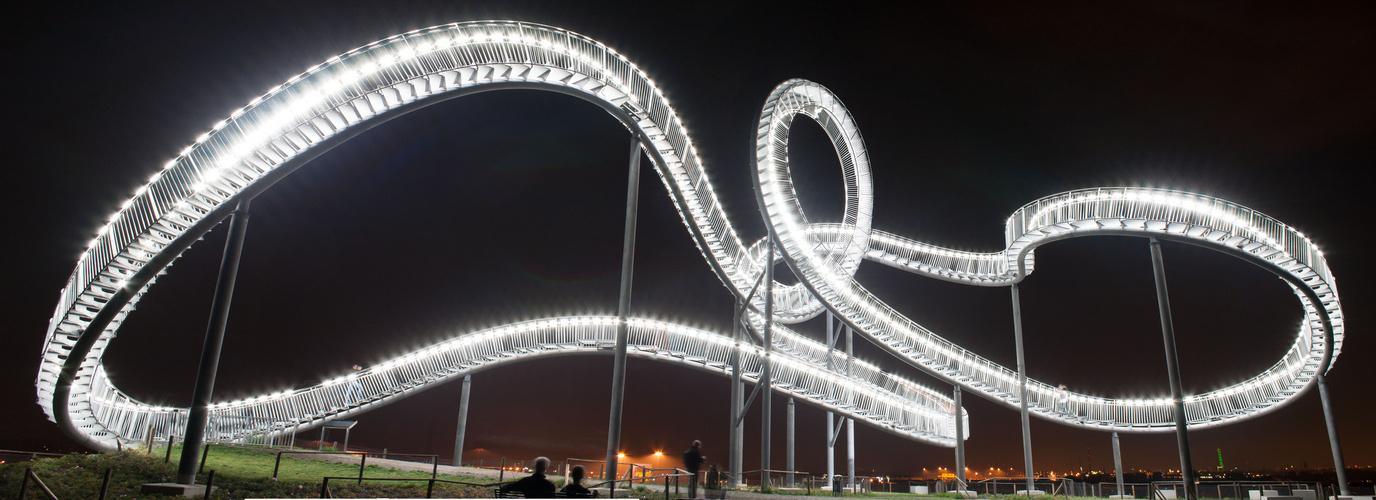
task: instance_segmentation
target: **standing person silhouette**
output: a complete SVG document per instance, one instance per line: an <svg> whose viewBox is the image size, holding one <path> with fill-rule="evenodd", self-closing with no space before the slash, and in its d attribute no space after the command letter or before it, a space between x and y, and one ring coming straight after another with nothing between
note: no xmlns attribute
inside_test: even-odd
<svg viewBox="0 0 1376 500"><path fill-rule="evenodd" d="M524 494L525 498L554 498L556 490L554 484L546 478L545 472L551 461L547 458L542 456L536 458L533 465L533 473L529 476L503 486L498 490L504 493L513 492L519 492Z"/></svg>
<svg viewBox="0 0 1376 500"><path fill-rule="evenodd" d="M358 380L358 374L364 369L360 365L355 364L351 367L355 372L348 374L349 385L346 390L345 399L346 406L352 406L360 402L364 391L364 387Z"/></svg>
<svg viewBox="0 0 1376 500"><path fill-rule="evenodd" d="M706 458L701 452L701 440L694 440L691 447L683 453L683 460L686 471L691 475L688 482L688 498L697 498L697 475Z"/></svg>

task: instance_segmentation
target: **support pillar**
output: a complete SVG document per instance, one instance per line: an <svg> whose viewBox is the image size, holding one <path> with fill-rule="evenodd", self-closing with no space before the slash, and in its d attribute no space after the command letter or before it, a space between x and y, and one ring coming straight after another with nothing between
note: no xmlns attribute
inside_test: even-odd
<svg viewBox="0 0 1376 500"><path fill-rule="evenodd" d="M455 467L461 466L462 460L463 445L466 433L466 424L471 386L471 375L465 375L462 384L462 388L460 400L460 407L457 419L457 428L454 446L453 463Z"/></svg>
<svg viewBox="0 0 1376 500"><path fill-rule="evenodd" d="M829 485L836 485L835 476L835 439L836 433L834 412L827 412L826 433L825 437L827 450L826 462L827 466L826 472ZM827 340L826 367L828 371L835 371L835 359L833 355L833 347L835 343L835 333L834 329L835 319L830 311L827 311ZM840 492L832 492L838 494Z"/></svg>
<svg viewBox="0 0 1376 500"><path fill-rule="evenodd" d="M1119 498L1128 498L1124 492L1124 482L1120 448L1120 441L1118 432L1114 431L1111 436L1116 478L1117 488L1116 492Z"/></svg>
<svg viewBox="0 0 1376 500"><path fill-rule="evenodd" d="M729 462L728 487L733 490L738 486L741 480L743 453L743 421L738 419L744 404L744 385L742 378L740 359L741 347L741 334L744 304L738 301L736 307L732 333L734 348L731 358L732 373L730 402Z"/></svg>
<svg viewBox="0 0 1376 500"><path fill-rule="evenodd" d="M790 473L786 478L785 485L789 488L794 487L795 482L794 477L791 473L796 471L795 464L795 403L793 398L789 397L787 402L786 445L786 468Z"/></svg>
<svg viewBox="0 0 1376 500"><path fill-rule="evenodd" d="M1017 367L1019 383L1020 412L1025 473L1025 485L1028 497L1033 496L1035 473L1031 446L1029 405L1027 395L1027 383L1021 315L1019 286L1014 283L1011 287Z"/></svg>
<svg viewBox="0 0 1376 500"><path fill-rule="evenodd" d="M847 442L847 463L848 487L850 491L854 492L856 484L855 444L855 424L852 418L846 418ZM846 337L846 375L849 377L851 375L853 363L853 330L847 325L845 329Z"/></svg>
<svg viewBox="0 0 1376 500"><path fill-rule="evenodd" d="M1178 447L1181 465L1181 472L1186 500L1193 500L1197 499L1187 428L1187 420L1184 409L1182 388L1179 371L1163 261L1159 240L1150 237L1149 242L1152 259L1164 346L1171 391Z"/></svg>
<svg viewBox="0 0 1376 500"><path fill-rule="evenodd" d="M964 446L965 436L963 417L963 413L962 392L959 386L955 386L953 392L956 439L955 452L955 465L958 488L962 491L966 490L967 479L965 471L965 450Z"/></svg>
<svg viewBox="0 0 1376 500"><path fill-rule="evenodd" d="M616 480L617 471L626 371L627 346L629 330L628 319L631 298L635 235L638 204L638 194L641 152L640 137L638 132L633 135L630 147L630 153L622 264L614 361L606 458L605 480ZM615 482L610 486L615 492Z"/></svg>
<svg viewBox="0 0 1376 500"><path fill-rule="evenodd" d="M772 328L774 307L773 298L775 242L772 226L769 230L768 248L765 266L765 289L764 348L765 354L762 365L761 387L762 407L762 444L761 467L761 489L768 488L769 482L769 469L771 469L771 436L772 406Z"/></svg>
<svg viewBox="0 0 1376 500"><path fill-rule="evenodd" d="M1347 496L1351 495L1348 485L1345 470L1345 465L1340 443L1338 437L1338 432L1325 376L1321 369L1317 379L1317 384L1324 413L1326 426L1329 434L1331 451L1333 455L1337 482L1340 495ZM1331 336L1328 342L1331 347L1332 341Z"/></svg>
<svg viewBox="0 0 1376 500"><path fill-rule="evenodd" d="M179 463L177 482L186 485L194 485L208 422L209 407L212 397L223 340L242 251L249 215L250 197L239 200L231 216L230 228L218 276L216 289L212 303L211 313L193 395L193 400L190 406L183 450Z"/></svg>

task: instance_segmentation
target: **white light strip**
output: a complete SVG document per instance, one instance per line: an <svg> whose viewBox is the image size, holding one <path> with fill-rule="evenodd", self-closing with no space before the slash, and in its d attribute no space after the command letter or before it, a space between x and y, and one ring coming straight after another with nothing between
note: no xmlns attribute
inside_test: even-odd
<svg viewBox="0 0 1376 500"><path fill-rule="evenodd" d="M55 400L54 386L69 356L80 360L79 373L96 372L105 348L151 280L124 301L111 294L143 271L142 266L165 253L185 250L168 246L200 223L208 214L262 177L340 132L401 106L454 90L519 79L529 85L559 89L624 110L647 137L647 151L705 258L737 296L744 296L765 268L763 244L745 244L725 213L682 120L658 86L631 62L594 40L558 28L502 21L444 25L388 38L331 58L275 87L218 122L152 175L101 227L79 259L50 322L36 385L41 407L53 419L57 408L70 412L76 433L113 446L113 434L83 406ZM1085 190L1048 197L1028 205L1008 218L1006 250L982 253L943 248L871 229L873 191L868 155L854 119L835 96L818 84L795 79L780 86L770 97L761 120L757 164L762 199L784 252L800 269L806 284L773 286L777 322L799 322L831 309L906 361L973 390L978 385L1012 407L1012 371L958 347L898 313L853 280L861 258L941 279L985 286L1015 284L1032 270L1031 249L1064 234L1128 233L1176 237L1232 251L1311 288L1317 303L1300 294L1307 316L1291 351L1268 370L1235 385L1190 398L1203 426L1254 417L1301 392L1319 371L1324 340L1319 314L1331 320L1334 355L1340 351L1344 330L1336 288L1321 252L1309 238L1276 220L1229 202L1192 194L1139 188ZM827 133L842 160L847 187L845 225L810 225L788 177L786 142L794 114L805 114L826 124ZM1162 433L1172 430L1157 417L1160 399L1110 399L1074 393L1071 399L1089 406L1084 415L1046 418L1080 426ZM106 308L120 308L101 332L86 332L88 322ZM71 395L94 394L92 377L77 377ZM1029 381L1037 398L1055 397L1052 384ZM95 337L75 353L78 337Z"/></svg>

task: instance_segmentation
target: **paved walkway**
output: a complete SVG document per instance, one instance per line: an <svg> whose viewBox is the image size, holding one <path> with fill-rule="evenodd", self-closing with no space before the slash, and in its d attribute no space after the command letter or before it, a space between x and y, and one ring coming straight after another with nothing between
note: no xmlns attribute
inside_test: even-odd
<svg viewBox="0 0 1376 500"><path fill-rule="evenodd" d="M417 470L426 472L430 472L434 466L430 463L372 457L368 457L367 464L387 468L405 471ZM438 465L437 472L441 474L462 475L484 478L497 479L502 472L497 470L472 467L458 467L443 465ZM301 459L310 459L357 465L360 461L360 457L356 455L307 454L303 455L286 455ZM519 477L524 474L508 471L506 477Z"/></svg>

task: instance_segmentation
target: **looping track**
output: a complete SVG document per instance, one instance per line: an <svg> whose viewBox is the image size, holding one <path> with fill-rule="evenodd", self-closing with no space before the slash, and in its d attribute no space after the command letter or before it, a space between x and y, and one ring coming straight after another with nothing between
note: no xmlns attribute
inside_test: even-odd
<svg viewBox="0 0 1376 500"><path fill-rule="evenodd" d="M63 291L48 330L36 386L40 403L49 417L90 447L113 448L117 440L139 440L149 423L176 426L171 409L134 402L112 386L101 366L102 353L140 297L184 250L228 215L238 197L253 197L316 156L370 128L417 108L481 91L516 88L557 91L595 103L641 136L644 149L708 264L736 296L745 298L763 271L763 244L743 242L723 210L686 130L663 94L636 66L599 42L561 29L518 22L477 22L441 26L390 37L331 59L295 77L214 126L135 193L89 245ZM933 375L1011 407L1017 407L1016 373L943 339L893 310L852 278L857 266L866 259L934 278L981 286L1007 286L1031 273L1035 247L1064 238L1105 234L1147 236L1201 245L1259 264L1293 286L1307 317L1290 351L1272 367L1235 385L1185 398L1190 426L1213 426L1259 415L1294 398L1330 367L1342 344L1343 318L1334 282L1320 251L1297 230L1245 207L1203 195L1139 188L1091 189L1060 194L1032 202L1008 218L1005 250L989 253L956 252L871 228L873 188L867 152L854 119L834 95L812 81L792 80L780 85L767 99L759 123L755 163L760 207L800 285L774 287L777 323L797 323L828 310L896 356ZM340 379L302 390L215 405L213 432L229 438L319 424L322 420L367 409L493 363L552 353L597 352L604 341L608 318L566 318L519 324L468 335L368 369L361 378L371 400L338 408ZM780 335L782 365L797 367L779 388L907 437L952 446L950 401L931 391L880 373L846 378L819 368L801 336ZM827 133L841 160L848 195L842 224L810 224L804 214L788 174L787 131L798 114L816 120ZM1170 432L1170 401L1117 399L1071 393L1070 404L1057 409L1055 388L1029 379L1031 405L1038 416L1070 425L1131 432ZM647 338L635 354L721 372L722 337L671 325L635 320L632 331ZM488 362L444 350L483 341ZM758 327L764 319L752 312L748 321Z"/></svg>

